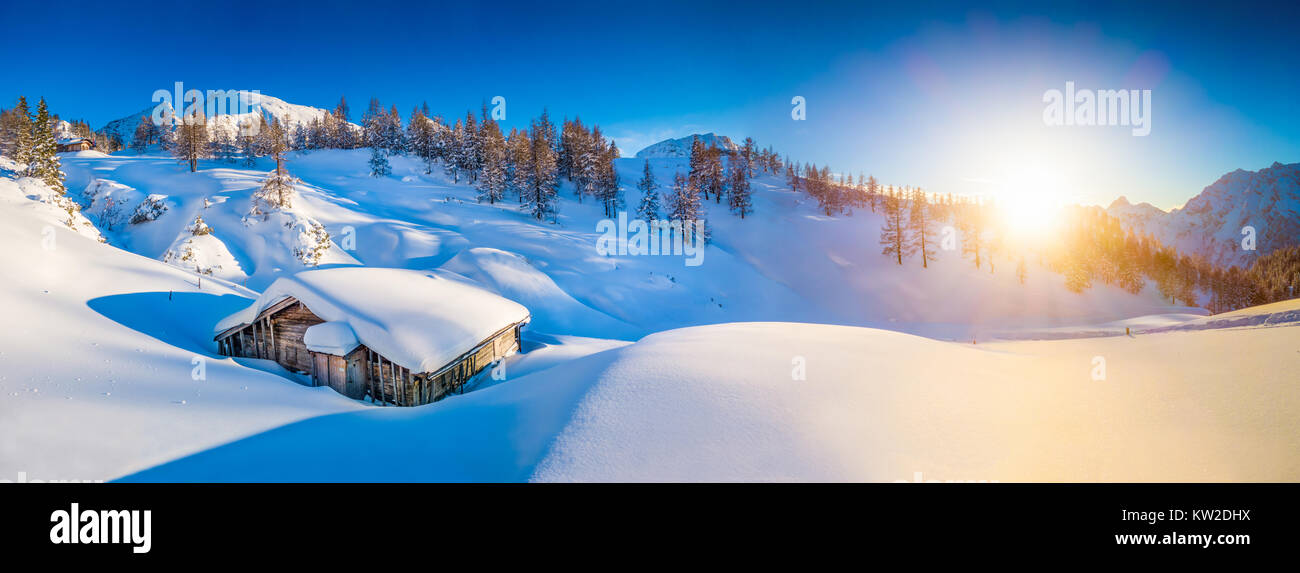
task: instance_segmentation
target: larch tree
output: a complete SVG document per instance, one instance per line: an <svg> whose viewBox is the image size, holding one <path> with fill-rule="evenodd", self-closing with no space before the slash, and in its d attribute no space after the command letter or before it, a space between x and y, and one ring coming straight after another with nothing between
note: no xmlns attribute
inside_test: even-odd
<svg viewBox="0 0 1300 573"><path fill-rule="evenodd" d="M911 232L908 238L911 251L920 253L923 267L928 269L928 262L935 260L936 250L933 243L934 228L929 202L925 193L919 188L912 191L911 196L911 206L909 214L909 228Z"/></svg>
<svg viewBox="0 0 1300 573"><path fill-rule="evenodd" d="M901 197L891 187L883 197L883 211L885 222L881 229L879 243L883 247L882 254L895 258L897 264L902 265L902 258L908 254L909 245L906 239L906 226L903 215L903 203Z"/></svg>

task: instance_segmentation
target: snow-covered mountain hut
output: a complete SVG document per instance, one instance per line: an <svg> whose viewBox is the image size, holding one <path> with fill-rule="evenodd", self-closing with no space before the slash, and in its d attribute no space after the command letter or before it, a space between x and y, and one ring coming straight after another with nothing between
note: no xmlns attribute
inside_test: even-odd
<svg viewBox="0 0 1300 573"><path fill-rule="evenodd" d="M70 152L90 150L95 149L95 143L92 139L83 137L61 138L56 143L56 152Z"/></svg>
<svg viewBox="0 0 1300 573"><path fill-rule="evenodd" d="M488 366L520 349L520 330L530 319L529 311L521 305L473 285L458 276L397 269L348 267L306 271L274 281L252 305L218 322L215 339L222 355L272 360L294 372L310 374L314 386L328 386L356 400L368 396L377 401L405 406L426 404L462 389L465 382Z"/></svg>

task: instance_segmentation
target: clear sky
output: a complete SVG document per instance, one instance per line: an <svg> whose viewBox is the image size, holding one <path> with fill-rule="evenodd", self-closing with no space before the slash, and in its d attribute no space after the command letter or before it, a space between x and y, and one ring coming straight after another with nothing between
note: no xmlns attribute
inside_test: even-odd
<svg viewBox="0 0 1300 573"><path fill-rule="evenodd" d="M1300 116L1296 112L1300 68L1297 3L998 2L972 8L970 2L845 2L478 2L226 2L204 3L4 2L0 4L1 96L7 108L18 94L46 98L63 118L85 118L95 127L148 106L152 92L182 80L188 88L256 90L295 103L331 108L345 94L357 119L371 95L406 112L424 100L441 116L458 116L498 94L507 98L508 124L521 125L546 106L557 119L576 115L602 126L628 155L661 138L709 131L754 139L798 159L938 192L1042 191L1065 201L1107 204L1119 194L1167 208L1179 205L1227 171L1300 161ZM1068 80L1085 89L1152 89L1151 134L1135 138L1126 127L1049 127L1043 121L1044 91L1063 90ZM793 96L806 98L806 121L791 120Z"/></svg>

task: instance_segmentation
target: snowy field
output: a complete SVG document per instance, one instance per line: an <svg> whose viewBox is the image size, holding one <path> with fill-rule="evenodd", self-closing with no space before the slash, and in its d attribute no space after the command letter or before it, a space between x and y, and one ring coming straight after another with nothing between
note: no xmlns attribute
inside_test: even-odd
<svg viewBox="0 0 1300 573"><path fill-rule="evenodd" d="M878 253L879 216L860 209L851 216L827 217L776 177L755 178L755 216L742 221L710 203L714 241L699 267L687 267L681 257L603 257L595 251L599 205L576 202L566 187L558 222L536 222L510 204L478 204L473 189L395 157L393 177L369 178L365 150L293 154L288 168L303 181L293 206L274 220L248 220L251 193L272 166L264 161L251 169L205 160L197 174L159 155L62 154L70 196L88 207L73 223L39 182L0 177L0 263L7 328L0 332L0 479L218 481L595 480L914 480L1083 481L1300 481L1300 352L1296 302L1216 316L1162 302L1151 286L1137 297L1108 285L1070 294L1062 277L1030 262L1027 285L1018 284L1008 260L993 275L948 252L926 271L918 263L900 267ZM474 391L419 408L379 408L297 382L271 362L219 357L211 337L219 320L248 305L276 279L306 268L296 252L315 223L331 234L320 266L368 265L455 274L526 306L533 316L520 353L506 361L506 381L483 381ZM641 159L621 159L618 165L630 208L637 204ZM115 205L130 214L145 201L161 206L152 221L109 224ZM651 161L662 184L686 161L658 158ZM213 232L192 243L188 229L200 215ZM1105 380L1093 380L1096 356L1105 359Z"/></svg>

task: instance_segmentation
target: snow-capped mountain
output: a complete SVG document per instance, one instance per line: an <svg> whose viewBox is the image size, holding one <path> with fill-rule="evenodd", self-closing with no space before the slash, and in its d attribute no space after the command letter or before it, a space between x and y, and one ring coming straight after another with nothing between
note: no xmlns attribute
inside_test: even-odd
<svg viewBox="0 0 1300 573"><path fill-rule="evenodd" d="M331 112L325 109L289 103L283 100L257 92L239 91L239 100L244 102L253 109L247 113L224 113L208 118L209 128L220 126L230 133L236 133L240 125L247 120L257 122L259 113L269 121L277 118L282 124L291 129L299 125L307 125L314 121L319 120ZM140 111L109 122L101 130L116 135L123 141L130 141L142 117L151 116L158 105L170 106L165 102L161 104L152 104ZM359 126L352 124L355 129L360 130Z"/></svg>
<svg viewBox="0 0 1300 573"><path fill-rule="evenodd" d="M646 147L636 153L635 157L643 159L656 158L689 158L693 138L698 137L704 145L715 145L721 149L732 151L736 150L740 147L727 136L720 136L710 132L705 134L695 134L676 139L667 139Z"/></svg>
<svg viewBox="0 0 1300 573"><path fill-rule="evenodd" d="M1247 267L1257 256L1300 242L1300 163L1286 164L1276 162L1269 167L1253 172L1240 169L1227 173L1179 208L1166 212L1145 203L1134 205L1121 196L1106 209L1109 214L1119 219L1126 229L1152 234L1160 241L1185 253L1199 255L1218 265ZM1242 244L1247 226L1254 229L1255 251L1244 249Z"/></svg>

